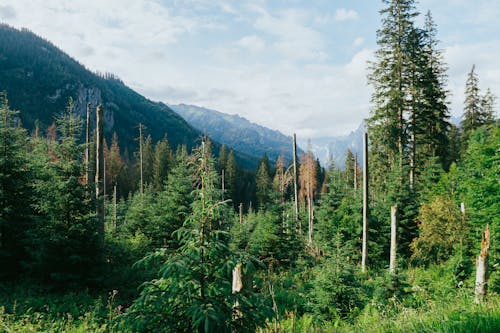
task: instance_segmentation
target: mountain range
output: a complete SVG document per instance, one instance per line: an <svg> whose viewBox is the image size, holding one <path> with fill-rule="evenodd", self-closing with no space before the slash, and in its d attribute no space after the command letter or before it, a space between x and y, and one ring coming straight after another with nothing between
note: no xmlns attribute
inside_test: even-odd
<svg viewBox="0 0 500 333"><path fill-rule="evenodd" d="M230 115L214 110L192 105L178 104L179 105L168 105L194 127L210 136L212 138L243 153L261 158L265 153L271 161L275 161L282 154L287 162L292 161L292 136L287 136L276 130L273 130L251 122L245 118L235 115ZM299 147L297 153L301 155L302 151Z"/></svg>
<svg viewBox="0 0 500 333"><path fill-rule="evenodd" d="M114 131L117 133L121 148L130 152L137 151L138 124L142 123L155 142L166 135L172 147L183 144L190 148L199 144L202 134L206 134L213 139L214 154L217 154L222 144L234 149L238 161L243 168L255 169L260 158L266 153L272 162L282 153L288 162L292 157L292 138L279 132L254 123L237 115L231 115L198 106L184 104L172 105L151 101L128 87L115 75L95 73L89 70L48 41L25 29L19 30L0 23L0 91L7 91L11 109L20 110L20 117L24 127L31 131L38 124L42 130L54 122L56 116L66 109L71 96L74 101L74 110L83 117L88 102L94 107L102 102L105 112L105 135L109 141ZM358 161L362 164L362 135L365 124L361 124L358 128L347 135L334 137L313 138L309 142L299 137L299 146L310 148L325 168L331 163L343 167L347 149L358 155ZM459 119L452 117L451 123L459 124ZM299 147L298 154L303 152Z"/></svg>
<svg viewBox="0 0 500 333"><path fill-rule="evenodd" d="M130 154L137 149L138 127L141 122L146 127L145 134L151 136L154 142L161 139L166 135L171 146L186 145L189 149L199 144L202 133L189 124L164 103L151 101L128 87L116 75L93 73L48 41L25 29L19 30L0 23L0 90L7 92L11 109L20 110L20 117L24 127L31 131L37 124L42 131L52 124L57 116L66 110L70 96L74 102L74 111L81 116L85 115L87 102L94 108L101 103L104 107L104 130L106 138L110 141L113 131L117 133L122 151L128 150ZM236 158L243 168L255 168L259 160L255 157L236 151ZM215 140L212 147L216 155L221 145Z"/></svg>

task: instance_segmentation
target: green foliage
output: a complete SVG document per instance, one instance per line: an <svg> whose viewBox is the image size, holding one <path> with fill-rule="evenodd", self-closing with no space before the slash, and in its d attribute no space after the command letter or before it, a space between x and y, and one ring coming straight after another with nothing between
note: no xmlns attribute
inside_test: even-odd
<svg viewBox="0 0 500 333"><path fill-rule="evenodd" d="M73 285L94 278L100 263L100 255L102 247L97 234L97 225L91 205L91 201L86 187L80 182L83 171L79 158L83 155L83 147L77 144L77 138L79 134L79 120L73 113L71 101L67 112L58 119L59 129L61 136L58 141L37 141L32 155L33 167L36 171L33 187L34 192L33 203L37 216L34 228L29 231L29 240L27 247L31 255L30 270L40 278L56 283Z"/></svg>
<svg viewBox="0 0 500 333"><path fill-rule="evenodd" d="M31 171L28 163L26 131L19 126L18 113L10 109L6 94L2 93L0 97L0 218L0 264L3 268L1 272L0 277L3 277L20 272L20 263L27 259L27 255L24 249L26 240L26 230L32 227L31 212L30 206L31 202L31 191L30 187Z"/></svg>
<svg viewBox="0 0 500 333"><path fill-rule="evenodd" d="M360 276L357 274L358 268L352 261L347 253L341 248L340 241L340 237L337 237L338 247L337 252L332 257L328 257L315 267L312 272L313 278L311 282L313 286L311 293L311 307L314 314L323 321L330 322L340 321L343 319L352 319L356 317L364 306L367 299Z"/></svg>
<svg viewBox="0 0 500 333"><path fill-rule="evenodd" d="M211 158L205 151L205 144L195 153L197 169L196 173L199 184L197 200L193 202L193 210L184 223L183 227L176 232L180 240L180 248L171 256L164 256L164 252L158 252L145 258L142 262L147 263L159 257L162 261L157 278L144 284L140 297L135 301L125 319L136 331L154 331L160 328L167 332L208 332L253 331L255 327L263 324L268 312L266 312L265 300L250 288L247 292L231 294L231 273L237 262L237 255L228 247L228 234L224 229L228 219L228 208L226 204L218 201L220 193L214 186L217 179Z"/></svg>
<svg viewBox="0 0 500 333"><path fill-rule="evenodd" d="M424 203L420 209L418 218L419 236L413 240L411 247L413 252L412 256L421 262L427 263L430 262L438 263L448 259L458 247L462 246L461 251L463 249L465 238L465 221L461 218L458 206L453 201L446 197L435 197L433 201L428 204Z"/></svg>
<svg viewBox="0 0 500 333"><path fill-rule="evenodd" d="M259 166L257 170L256 177L256 195L258 208L264 208L270 200L271 196L272 186L272 180L271 169L267 155L263 155L262 159L260 161Z"/></svg>

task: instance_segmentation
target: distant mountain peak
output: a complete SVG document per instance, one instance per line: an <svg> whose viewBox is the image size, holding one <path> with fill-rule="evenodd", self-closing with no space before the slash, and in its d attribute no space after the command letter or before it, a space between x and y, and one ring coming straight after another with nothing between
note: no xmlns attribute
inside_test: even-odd
<svg viewBox="0 0 500 333"><path fill-rule="evenodd" d="M200 131L206 131L207 134L219 142L245 153L253 156L260 157L265 153L274 162L282 153L287 161L291 161L292 157L292 136L287 136L276 130L270 129L255 123L237 114L231 115L215 110L198 106L186 104L168 105L189 123Z"/></svg>

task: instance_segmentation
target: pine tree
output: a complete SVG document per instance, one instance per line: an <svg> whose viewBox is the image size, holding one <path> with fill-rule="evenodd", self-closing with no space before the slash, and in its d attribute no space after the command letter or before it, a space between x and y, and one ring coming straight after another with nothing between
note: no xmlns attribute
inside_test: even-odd
<svg viewBox="0 0 500 333"><path fill-rule="evenodd" d="M233 149L231 149L227 158L225 165L225 185L226 191L228 198L232 199L233 205L236 207L242 200L240 193L238 193L238 181L240 178L240 171L237 163Z"/></svg>

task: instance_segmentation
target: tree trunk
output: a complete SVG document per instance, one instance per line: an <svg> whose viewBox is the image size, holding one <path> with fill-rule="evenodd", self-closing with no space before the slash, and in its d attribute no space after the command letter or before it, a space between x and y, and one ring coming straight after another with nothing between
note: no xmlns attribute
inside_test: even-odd
<svg viewBox="0 0 500 333"><path fill-rule="evenodd" d="M295 218L298 228L300 234L302 232L300 220L298 214L298 187L297 160L296 138L296 134L294 132L293 137L293 163L294 185L294 202Z"/></svg>
<svg viewBox="0 0 500 333"><path fill-rule="evenodd" d="M474 302L477 304L482 301L486 294L487 278L487 265L488 253L490 242L490 236L489 225L487 225L483 233L482 238L481 245L481 249L480 253L477 258L476 269L475 295Z"/></svg>
<svg viewBox="0 0 500 333"><path fill-rule="evenodd" d="M117 224L117 189L116 185L114 185L113 198L113 224L114 230L116 230Z"/></svg>
<svg viewBox="0 0 500 333"><path fill-rule="evenodd" d="M140 135L139 139L140 149L140 153L139 151L140 157L140 190L141 196L143 193L143 140L142 127L142 123L139 124Z"/></svg>
<svg viewBox="0 0 500 333"><path fill-rule="evenodd" d="M225 181L225 173L224 169L222 169L221 174L221 183L222 197L221 197L223 202L224 200L225 184L224 185Z"/></svg>
<svg viewBox="0 0 500 333"><path fill-rule="evenodd" d="M358 181L357 176L357 154L355 154L354 157L354 166L353 170L354 174L353 183L354 191L358 190L357 189L357 185Z"/></svg>
<svg viewBox="0 0 500 333"><path fill-rule="evenodd" d="M232 293L235 294L239 293L243 288L243 280L242 267L242 263L238 263L234 268L232 272ZM236 300L233 306L234 314L235 319L241 318L242 316L238 300Z"/></svg>
<svg viewBox="0 0 500 333"><path fill-rule="evenodd" d="M395 274L396 272L396 260L397 242L396 238L397 234L397 205L395 205L391 207L391 233L390 254L390 262L389 269L391 274Z"/></svg>
<svg viewBox="0 0 500 333"><path fill-rule="evenodd" d="M102 240L104 236L104 197L103 184L104 168L103 139L103 110L102 105L98 105L96 112L96 172L95 176L96 192L96 211L98 223L98 230Z"/></svg>
<svg viewBox="0 0 500 333"><path fill-rule="evenodd" d="M89 151L90 137L90 120L91 104L89 103L87 104L86 115L86 131L85 152L85 184L88 185L90 181L89 176L89 165L90 159L89 161L90 155Z"/></svg>
<svg viewBox="0 0 500 333"><path fill-rule="evenodd" d="M362 246L362 256L361 269L364 273L366 269L367 247L367 241L368 219L368 194L369 190L368 185L368 179L369 175L368 168L368 135L365 131L363 138L363 223Z"/></svg>
<svg viewBox="0 0 500 333"><path fill-rule="evenodd" d="M240 226L243 222L243 205L241 202L239 205L239 220Z"/></svg>

